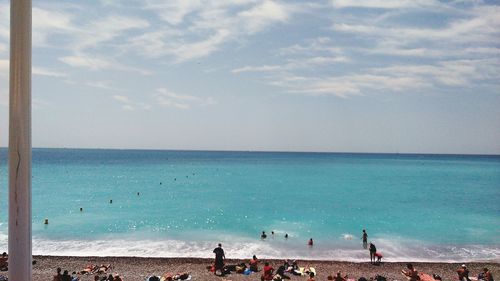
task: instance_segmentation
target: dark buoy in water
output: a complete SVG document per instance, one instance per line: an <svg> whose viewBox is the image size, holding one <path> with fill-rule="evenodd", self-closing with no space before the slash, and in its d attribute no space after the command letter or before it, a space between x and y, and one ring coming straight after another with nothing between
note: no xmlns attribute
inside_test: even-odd
<svg viewBox="0 0 500 281"><path fill-rule="evenodd" d="M111 205L113 202L113 200L111 198L109 202Z"/></svg>
<svg viewBox="0 0 500 281"><path fill-rule="evenodd" d="M46 218L45 217L44 224L46 225L50 224L49 223L48 219Z"/></svg>

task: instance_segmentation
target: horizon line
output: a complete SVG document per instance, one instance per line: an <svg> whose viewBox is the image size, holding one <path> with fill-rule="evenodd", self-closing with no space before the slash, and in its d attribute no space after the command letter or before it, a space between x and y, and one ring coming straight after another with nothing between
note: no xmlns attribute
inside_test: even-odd
<svg viewBox="0 0 500 281"><path fill-rule="evenodd" d="M124 150L147 151L174 151L197 152L226 152L261 153L305 153L328 154L375 154L398 155L431 155L454 156L500 156L500 154L469 153L452 153L412 152L373 152L331 151L308 151L298 150L294 151L280 150L238 150L210 149L184 149L174 148L170 149L164 148L124 148L86 147L32 147L32 149L57 149L90 150ZM8 147L0 147L0 149L8 149Z"/></svg>

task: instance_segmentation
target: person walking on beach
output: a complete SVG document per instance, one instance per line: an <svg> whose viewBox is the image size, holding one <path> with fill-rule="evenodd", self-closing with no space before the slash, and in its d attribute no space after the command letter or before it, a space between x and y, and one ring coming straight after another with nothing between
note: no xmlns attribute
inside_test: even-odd
<svg viewBox="0 0 500 281"><path fill-rule="evenodd" d="M362 239L363 243L363 248L366 249L367 249L367 240L368 236L365 229L363 229Z"/></svg>
<svg viewBox="0 0 500 281"><path fill-rule="evenodd" d="M405 276L409 277L409 281L416 281L420 280L420 278L418 274L418 272L413 266L411 263L408 263L407 266L408 270L407 271L403 270L401 271Z"/></svg>
<svg viewBox="0 0 500 281"><path fill-rule="evenodd" d="M370 259L372 264L376 259L375 256L376 250L377 252L376 246L372 243L370 243L369 245Z"/></svg>
<svg viewBox="0 0 500 281"><path fill-rule="evenodd" d="M219 243L217 248L214 249L213 252L215 255L215 269L214 273L215 275L217 274L217 270L220 270L221 274L221 276L224 276L224 272L223 267L224 269L224 264L225 256L224 251L221 246L221 243Z"/></svg>
<svg viewBox="0 0 500 281"><path fill-rule="evenodd" d="M470 281L469 276L469 271L464 263L463 265L462 263L461 269L460 267L457 271L459 281Z"/></svg>

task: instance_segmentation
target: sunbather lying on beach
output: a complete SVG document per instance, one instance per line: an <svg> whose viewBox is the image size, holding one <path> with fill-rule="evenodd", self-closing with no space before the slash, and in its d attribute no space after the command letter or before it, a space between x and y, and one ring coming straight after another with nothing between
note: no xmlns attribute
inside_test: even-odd
<svg viewBox="0 0 500 281"><path fill-rule="evenodd" d="M89 264L83 269L83 270L78 273L83 274L92 274L94 273L99 269L97 265Z"/></svg>
<svg viewBox="0 0 500 281"><path fill-rule="evenodd" d="M109 264L107 265L101 264L94 273L99 273L97 274L106 273L110 268L111 270L111 265ZM96 265L95 267L97 267Z"/></svg>
<svg viewBox="0 0 500 281"><path fill-rule="evenodd" d="M165 280L165 281L184 280L191 280L191 276L190 274L186 272L180 273L175 274L171 272L165 272L161 277L161 278L156 276L152 276L147 279L149 281Z"/></svg>

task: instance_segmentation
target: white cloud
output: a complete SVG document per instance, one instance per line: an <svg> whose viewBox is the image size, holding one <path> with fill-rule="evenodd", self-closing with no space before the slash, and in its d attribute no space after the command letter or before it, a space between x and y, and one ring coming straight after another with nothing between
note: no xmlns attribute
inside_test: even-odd
<svg viewBox="0 0 500 281"><path fill-rule="evenodd" d="M131 103L130 99L126 96L120 95L113 95L112 97L116 100L121 102L124 103Z"/></svg>
<svg viewBox="0 0 500 281"><path fill-rule="evenodd" d="M279 65L263 65L261 66L246 66L239 68L234 69L230 72L237 74L237 73L248 72L270 72L278 70L281 70L283 67Z"/></svg>
<svg viewBox="0 0 500 281"><path fill-rule="evenodd" d="M162 19L172 25L176 25L182 23L185 16L194 11L202 7L203 3L201 0L189 0L171 1L146 0L146 4L145 9L156 11Z"/></svg>
<svg viewBox="0 0 500 281"><path fill-rule="evenodd" d="M238 14L238 17L244 24L245 29L250 33L255 33L262 30L266 27L276 22L285 22L289 19L290 15L290 9L286 6L277 2L273 1L265 1L260 4Z"/></svg>
<svg viewBox="0 0 500 281"><path fill-rule="evenodd" d="M127 111L146 110L150 110L152 106L148 104L143 102L136 102L132 100L127 96L121 95L113 95L112 98L120 103L122 109Z"/></svg>
<svg viewBox="0 0 500 281"><path fill-rule="evenodd" d="M171 91L165 88L158 88L154 97L157 103L162 106L173 107L180 109L189 109L194 106L208 106L217 104L217 101L212 97L203 98L189 95L182 95Z"/></svg>
<svg viewBox="0 0 500 281"><path fill-rule="evenodd" d="M127 31L135 29L144 29L149 27L149 22L145 20L133 17L128 17L117 15L107 15L107 16L95 21L93 21L86 26L77 34L74 35L76 40L72 47L77 50L84 50L88 48L94 48L99 45L116 39L118 37L124 35Z"/></svg>
<svg viewBox="0 0 500 281"><path fill-rule="evenodd" d="M65 73L64 73L57 71L52 70L47 68L34 66L32 68L32 74L36 75L54 77L66 77L69 76Z"/></svg>
<svg viewBox="0 0 500 281"><path fill-rule="evenodd" d="M219 50L225 43L240 40L258 32L262 32L272 25L279 23L285 23L297 9L293 5L278 1L262 0L216 1L173 1L169 2L148 0L145 8L154 12L162 19L167 22L168 26L162 26L161 30L152 31L133 37L129 41L128 49L148 57L159 57L170 56L177 63L205 57Z"/></svg>
<svg viewBox="0 0 500 281"><path fill-rule="evenodd" d="M343 54L343 51L341 47L335 46L334 42L331 38L322 36L324 37L320 37L312 39L306 39L304 44L295 44L291 46L279 49L278 54L283 56L298 55L309 56L312 54L335 55Z"/></svg>
<svg viewBox="0 0 500 281"><path fill-rule="evenodd" d="M84 84L91 87L98 88L107 90L122 91L124 90L120 89L119 89L113 86L113 82L108 80L106 81L89 81Z"/></svg>
<svg viewBox="0 0 500 281"><path fill-rule="evenodd" d="M149 75L152 73L149 71L144 69L128 66L118 62L114 61L113 58L106 58L89 55L80 53L75 55L71 56L60 57L59 60L64 63L70 66L79 68L83 68L88 69L93 71L97 71L109 69L130 72L135 72L144 75Z"/></svg>
<svg viewBox="0 0 500 281"><path fill-rule="evenodd" d="M333 7L338 8L370 8L389 9L412 8L426 6L441 6L440 2L433 0L331 0Z"/></svg>
<svg viewBox="0 0 500 281"><path fill-rule="evenodd" d="M442 84L446 86L466 86L477 81L500 80L500 72L497 71L500 69L500 60L453 60L440 62L434 65L399 65L373 69L373 73L387 74L395 76L404 75L410 75L431 81L435 84Z"/></svg>
<svg viewBox="0 0 500 281"><path fill-rule="evenodd" d="M96 58L83 55L76 55L74 56L68 56L59 58L59 60L67 64L68 65L75 67L80 67L87 68L91 70L100 70L112 67L112 63L104 59Z"/></svg>
<svg viewBox="0 0 500 281"><path fill-rule="evenodd" d="M338 76L324 77L290 77L286 76L279 80L273 82L273 85L285 88L288 92L299 93L316 96L325 95L331 95L343 98L355 95L365 95L369 93L384 91L388 91L397 92L410 89L421 88L430 86L426 81L418 77L406 76L379 75L375 74L366 73L364 74L354 74Z"/></svg>

